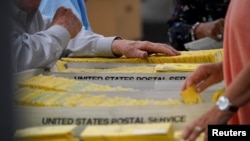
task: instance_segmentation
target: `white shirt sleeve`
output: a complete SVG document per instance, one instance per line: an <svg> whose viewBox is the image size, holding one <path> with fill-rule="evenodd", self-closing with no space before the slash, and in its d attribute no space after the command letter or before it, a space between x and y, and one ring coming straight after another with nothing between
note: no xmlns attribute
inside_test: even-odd
<svg viewBox="0 0 250 141"><path fill-rule="evenodd" d="M13 68L15 72L17 72L29 69L41 68L52 67L60 57L63 51L66 47L70 39L70 35L68 31L64 27L57 25L53 26L49 28L47 27L48 23L43 19L41 15L37 12L32 20L29 22L26 14L19 11L16 16L17 17L13 17L12 22L13 23L11 35L11 50L13 62Z"/></svg>
<svg viewBox="0 0 250 141"><path fill-rule="evenodd" d="M111 47L112 43L116 37L105 37L101 35L86 30L82 30L76 37L71 40L70 41L65 50L63 56L68 56L89 57L115 57L115 56L112 52Z"/></svg>

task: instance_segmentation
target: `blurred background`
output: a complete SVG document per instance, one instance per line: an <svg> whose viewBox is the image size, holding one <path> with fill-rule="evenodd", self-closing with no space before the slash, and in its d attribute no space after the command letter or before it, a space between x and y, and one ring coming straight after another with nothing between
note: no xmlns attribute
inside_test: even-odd
<svg viewBox="0 0 250 141"><path fill-rule="evenodd" d="M170 17L176 3L176 0L104 0L88 0L86 4L90 23L94 32L107 36L112 36L116 35L121 37L125 39L142 40L148 40L148 41L165 43L168 42L167 31L167 21Z"/></svg>

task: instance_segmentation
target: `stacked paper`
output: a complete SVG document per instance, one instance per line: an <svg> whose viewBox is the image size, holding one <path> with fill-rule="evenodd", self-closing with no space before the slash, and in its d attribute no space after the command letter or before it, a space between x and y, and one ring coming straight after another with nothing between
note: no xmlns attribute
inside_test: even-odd
<svg viewBox="0 0 250 141"><path fill-rule="evenodd" d="M81 133L80 137L85 141L137 141L175 141L174 136L174 131L173 127L171 123L146 123L144 124L132 124L112 125L95 125L87 126L85 130Z"/></svg>
<svg viewBox="0 0 250 141"><path fill-rule="evenodd" d="M19 129L15 132L14 136L14 140L17 141L76 141L80 140L73 136L72 130L77 127L74 125L57 125L55 126L45 126L31 127L23 129Z"/></svg>

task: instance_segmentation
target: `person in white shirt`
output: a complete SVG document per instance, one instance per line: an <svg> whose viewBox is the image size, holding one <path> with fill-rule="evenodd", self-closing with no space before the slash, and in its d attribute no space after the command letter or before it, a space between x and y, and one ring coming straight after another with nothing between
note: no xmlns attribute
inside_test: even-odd
<svg viewBox="0 0 250 141"><path fill-rule="evenodd" d="M111 37L105 37L103 36L84 29L79 18L69 8L61 7L55 12L55 15L52 20L42 15L38 9L41 2L41 0L12 0L13 8L14 12L11 20L13 24L11 34L12 53L14 72L18 72L29 69L40 68L49 68L53 66L60 57L119 57L123 55L127 57L134 57L145 58L152 53L162 53L170 56L179 55L181 54L170 46L166 44L154 43L146 41L141 41L123 40L117 36Z"/></svg>

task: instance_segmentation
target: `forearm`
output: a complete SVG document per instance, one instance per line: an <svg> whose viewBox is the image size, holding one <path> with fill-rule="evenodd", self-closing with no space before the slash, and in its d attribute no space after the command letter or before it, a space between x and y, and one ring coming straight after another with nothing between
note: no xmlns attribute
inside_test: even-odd
<svg viewBox="0 0 250 141"><path fill-rule="evenodd" d="M248 63L242 70L229 86L224 94L225 96L229 98L231 102L234 106L238 106L239 107L250 101L250 78L249 80L250 72L250 63Z"/></svg>
<svg viewBox="0 0 250 141"><path fill-rule="evenodd" d="M14 59L16 71L20 71L29 69L50 67L49 66L54 63L55 63L57 59L61 56L62 51L66 46L68 42L70 37L69 34L66 29L65 29L60 26L53 26L47 30L35 33L36 34L20 33L15 32L15 33L12 38L13 42L12 43L13 48L12 53L14 55ZM57 31L64 32L66 32L59 35Z"/></svg>

